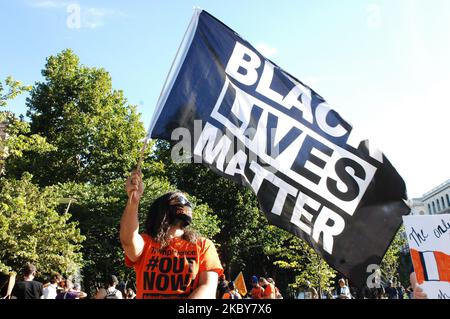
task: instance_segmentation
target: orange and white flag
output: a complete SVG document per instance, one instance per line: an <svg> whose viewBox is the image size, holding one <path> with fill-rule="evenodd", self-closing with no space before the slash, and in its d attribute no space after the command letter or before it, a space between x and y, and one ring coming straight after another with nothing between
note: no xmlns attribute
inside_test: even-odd
<svg viewBox="0 0 450 319"><path fill-rule="evenodd" d="M236 288L237 288L239 293L244 297L246 294L247 296L247 290L243 274L240 272L234 281L235 287Z"/></svg>

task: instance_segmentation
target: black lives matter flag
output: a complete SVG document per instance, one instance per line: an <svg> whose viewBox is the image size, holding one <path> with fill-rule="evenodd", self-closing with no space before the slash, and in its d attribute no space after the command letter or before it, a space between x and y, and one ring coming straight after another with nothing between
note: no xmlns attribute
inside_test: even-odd
<svg viewBox="0 0 450 319"><path fill-rule="evenodd" d="M406 192L403 180L382 153L370 147L369 143L358 138L357 131L336 112L330 108L322 97L300 81L263 56L249 43L228 27L206 12L196 9L160 97L149 132L150 137L173 141L173 154L184 152L182 159L204 164L220 175L250 187L257 196L261 208L270 223L289 231L306 241L334 268L349 278L356 285L362 286L373 270L373 265L378 265L402 221L401 216L409 213L409 208L404 202Z"/></svg>

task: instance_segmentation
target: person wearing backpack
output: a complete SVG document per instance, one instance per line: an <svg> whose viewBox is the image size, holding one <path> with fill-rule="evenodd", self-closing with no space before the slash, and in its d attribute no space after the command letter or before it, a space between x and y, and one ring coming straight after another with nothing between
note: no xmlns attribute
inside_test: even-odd
<svg viewBox="0 0 450 319"><path fill-rule="evenodd" d="M228 291L223 295L222 299L242 299L242 297L238 291L236 289L233 281L230 281L228 284Z"/></svg>
<svg viewBox="0 0 450 319"><path fill-rule="evenodd" d="M108 287L105 289L103 288L99 289L95 297L95 299L123 299L123 296L121 292L116 287L119 283L117 278L115 275L111 275L108 279L107 283Z"/></svg>

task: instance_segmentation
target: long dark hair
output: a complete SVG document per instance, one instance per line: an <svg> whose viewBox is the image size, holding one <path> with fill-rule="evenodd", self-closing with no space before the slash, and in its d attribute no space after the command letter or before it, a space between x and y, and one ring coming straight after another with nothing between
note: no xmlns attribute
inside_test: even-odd
<svg viewBox="0 0 450 319"><path fill-rule="evenodd" d="M161 196L154 201L150 207L148 212L146 221L145 226L146 233L152 237L156 242L160 243L162 249L166 248L169 244L170 238L169 232L168 232L170 225L168 214L169 206L169 202L175 197L180 194L184 196L182 192L178 191L169 192ZM199 236L197 232L189 226L184 228L184 232L182 239L192 243L196 242Z"/></svg>

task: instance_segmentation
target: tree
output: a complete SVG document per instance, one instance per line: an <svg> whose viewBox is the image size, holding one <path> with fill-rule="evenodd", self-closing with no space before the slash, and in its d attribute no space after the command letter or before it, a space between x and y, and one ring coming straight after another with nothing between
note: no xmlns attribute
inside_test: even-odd
<svg viewBox="0 0 450 319"><path fill-rule="evenodd" d="M380 266L381 274L386 280L394 280L399 277L400 273L400 268L402 253L402 248L406 246L406 239L404 235L404 226L402 226L397 233L384 256ZM409 272L406 277L409 282Z"/></svg>
<svg viewBox="0 0 450 319"><path fill-rule="evenodd" d="M20 180L12 180L4 178L0 179L0 272L5 273L20 270L25 262L33 262L37 267L40 274L49 274L54 271L66 274L72 274L82 267L81 243L84 239L79 230L76 222L69 222L70 214L59 215L57 209L60 199L51 187L42 189L32 183L30 174L26 173Z"/></svg>
<svg viewBox="0 0 450 319"><path fill-rule="evenodd" d="M31 133L45 136L57 149L44 156L32 152L27 155L27 160L20 165L16 165L16 175L20 175L22 171L33 170L36 181L41 185L48 185L70 181L84 183L104 184L124 176L136 162L139 155L140 141L145 135L145 131L135 106L128 104L121 90L112 90L112 81L108 72L100 68L91 68L80 64L79 59L69 48L54 56L50 56L42 72L45 81L35 84L27 101L28 115L31 120Z"/></svg>
<svg viewBox="0 0 450 319"><path fill-rule="evenodd" d="M8 90L5 94L4 90L4 86L0 81L0 107L6 107L7 105L8 100L12 100L13 99L19 95L30 90L31 90L31 86L26 86L24 85L20 82L16 80L11 76L10 76L5 79L5 84L8 88Z"/></svg>
<svg viewBox="0 0 450 319"><path fill-rule="evenodd" d="M4 111L0 111L0 176L6 173L5 163L8 161L13 161L22 157L23 153L32 151L38 154L43 154L56 149L56 148L49 144L44 137L37 134L30 134L30 124L18 119L12 112ZM8 91L5 94L3 85L0 81L0 107L8 107L8 101L13 99L19 95L30 90L32 87L22 85L21 82L15 80L11 77L8 77L5 82L6 87L8 87Z"/></svg>
<svg viewBox="0 0 450 319"><path fill-rule="evenodd" d="M334 279L336 276L336 271L329 266L306 242L292 235L287 235L285 243L275 248L273 252L277 257L275 264L282 268L294 270L295 274L295 281L290 286L295 289L309 286L308 282L319 291L319 296L324 292L330 290L334 285Z"/></svg>

